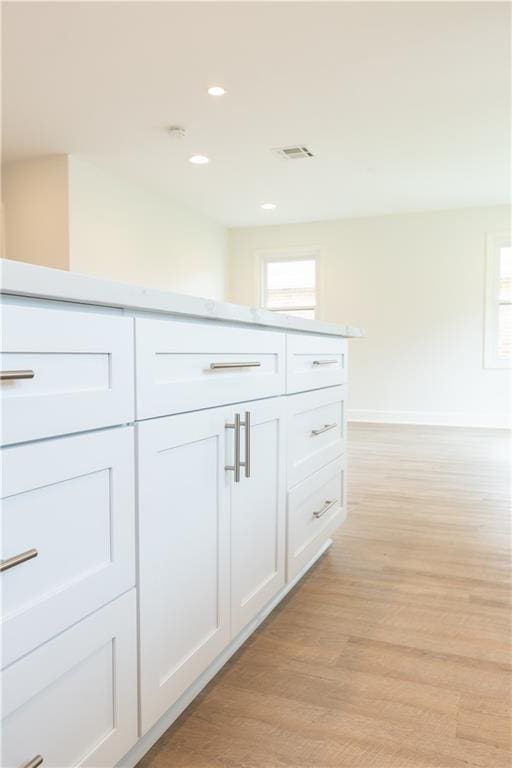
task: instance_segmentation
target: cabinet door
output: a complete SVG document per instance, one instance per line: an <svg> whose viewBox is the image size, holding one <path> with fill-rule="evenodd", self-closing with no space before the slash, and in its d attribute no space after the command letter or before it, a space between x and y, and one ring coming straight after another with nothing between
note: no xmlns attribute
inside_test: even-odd
<svg viewBox="0 0 512 768"><path fill-rule="evenodd" d="M17 768L42 763L45 768L111 768L130 750L137 740L137 675L135 590L132 590L8 667L1 673L0 688L2 692L2 737L0 763L4 768Z"/></svg>
<svg viewBox="0 0 512 768"><path fill-rule="evenodd" d="M247 463L247 454L244 446L250 445L250 477L245 477L247 467L243 467L239 484L234 481L234 473L229 473L231 478L231 626L233 638L259 612L285 584L285 552L284 535L285 513L285 466L284 462L285 430L285 406L283 398L274 398L268 401L246 403L233 408L233 412L240 413L243 421L245 412L250 414L250 429L248 435L246 426L241 428L241 460ZM228 455L228 464L234 464L233 445L236 433L233 429L229 438Z"/></svg>
<svg viewBox="0 0 512 768"><path fill-rule="evenodd" d="M229 642L229 527L226 487L228 481L225 469L225 409L214 409L144 422L138 425L139 488L141 698L141 721L143 733L176 701Z"/></svg>

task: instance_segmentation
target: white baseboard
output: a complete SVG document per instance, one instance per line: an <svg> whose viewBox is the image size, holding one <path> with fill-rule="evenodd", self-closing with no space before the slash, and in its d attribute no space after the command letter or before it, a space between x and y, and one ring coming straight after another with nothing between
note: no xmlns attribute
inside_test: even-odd
<svg viewBox="0 0 512 768"><path fill-rule="evenodd" d="M162 717L150 730L145 733L128 753L117 763L116 768L133 768L210 681L231 657L282 600L296 585L305 574L329 548L332 544L332 539L327 539L321 548L293 580L287 583L284 587L223 651L169 710Z"/></svg>
<svg viewBox="0 0 512 768"><path fill-rule="evenodd" d="M421 425L487 428L512 428L512 415L491 413L485 414L473 414L462 412L432 412L410 411L394 411L358 409L348 410L348 421L357 422Z"/></svg>

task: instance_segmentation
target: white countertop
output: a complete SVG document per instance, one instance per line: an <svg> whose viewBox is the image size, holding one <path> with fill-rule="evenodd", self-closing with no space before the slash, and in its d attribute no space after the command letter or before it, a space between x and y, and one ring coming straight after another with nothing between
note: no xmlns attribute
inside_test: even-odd
<svg viewBox="0 0 512 768"><path fill-rule="evenodd" d="M135 285L110 281L72 272L33 265L22 262L0 259L0 287L1 293L103 306L168 313L174 315L257 325L282 329L347 337L360 337L364 332L358 327L328 323L279 314L263 309L215 301L208 299L143 287Z"/></svg>

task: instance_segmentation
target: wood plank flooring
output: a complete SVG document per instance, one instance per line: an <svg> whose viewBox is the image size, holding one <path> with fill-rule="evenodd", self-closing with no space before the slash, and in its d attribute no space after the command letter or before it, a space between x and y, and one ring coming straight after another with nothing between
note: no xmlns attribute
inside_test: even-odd
<svg viewBox="0 0 512 768"><path fill-rule="evenodd" d="M139 768L510 768L510 676L511 606L510 578L509 434L504 431L381 425L352 425L349 436L349 517L328 554L320 561L139 764Z"/></svg>

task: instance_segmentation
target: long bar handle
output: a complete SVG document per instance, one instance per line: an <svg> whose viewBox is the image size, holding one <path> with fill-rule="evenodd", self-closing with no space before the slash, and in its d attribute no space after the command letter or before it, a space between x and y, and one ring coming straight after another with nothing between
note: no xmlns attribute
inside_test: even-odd
<svg viewBox="0 0 512 768"><path fill-rule="evenodd" d="M250 479L251 463L251 417L250 412L246 411L245 413L244 420L242 423L245 428L245 460L242 464L245 469L245 477Z"/></svg>
<svg viewBox="0 0 512 768"><path fill-rule="evenodd" d="M33 379L35 375L35 371L26 369L28 370L4 370L0 371L0 380L5 381L11 381L29 379Z"/></svg>
<svg viewBox="0 0 512 768"><path fill-rule="evenodd" d="M312 429L311 431L311 435L313 436L317 436L323 433L333 429L337 427L337 423L333 423L331 424L327 424L322 427L323 428L316 429Z"/></svg>
<svg viewBox="0 0 512 768"><path fill-rule="evenodd" d="M337 503L337 499L333 499L335 500L326 500L321 510L316 510L318 511L313 512L313 517L317 519L321 517L330 509Z"/></svg>
<svg viewBox="0 0 512 768"><path fill-rule="evenodd" d="M262 362L256 361L250 361L246 362L242 361L243 362L226 362L210 363L210 370L226 369L249 368L260 367Z"/></svg>
<svg viewBox="0 0 512 768"><path fill-rule="evenodd" d="M320 359L318 360L314 360L312 364L314 365L312 366L318 366L329 365L338 363L338 359Z"/></svg>
<svg viewBox="0 0 512 768"><path fill-rule="evenodd" d="M240 480L241 458L240 453L240 435L241 421L239 413L235 413L233 424L226 424L226 429L234 429L234 465L226 465L224 470L234 471L234 481L239 484Z"/></svg>
<svg viewBox="0 0 512 768"><path fill-rule="evenodd" d="M37 755L22 767L23 768L38 768L44 761L42 756L41 755Z"/></svg>
<svg viewBox="0 0 512 768"><path fill-rule="evenodd" d="M38 556L38 550L34 548L7 559L0 560L0 573L8 570L14 567L30 560Z"/></svg>

